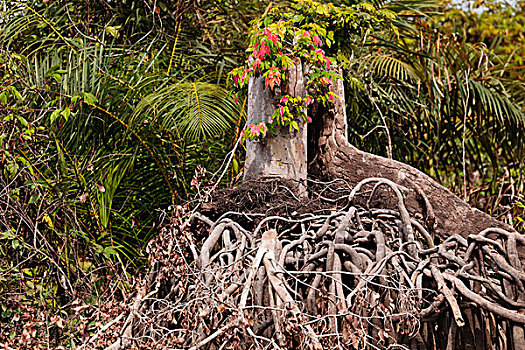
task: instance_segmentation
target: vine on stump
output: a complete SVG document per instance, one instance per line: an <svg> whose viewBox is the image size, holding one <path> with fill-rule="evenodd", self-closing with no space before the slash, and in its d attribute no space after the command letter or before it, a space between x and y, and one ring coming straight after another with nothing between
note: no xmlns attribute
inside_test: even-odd
<svg viewBox="0 0 525 350"><path fill-rule="evenodd" d="M372 4L364 3L350 7L339 7L332 4L322 4L308 0L296 1L294 12L284 12L282 8L273 8L261 19L254 22L250 34L249 57L244 65L231 71L230 77L233 87L234 98L237 102L239 97L247 92L249 78L264 77L266 88L272 91L277 87L291 83L285 72L296 64L293 59L300 58L301 63L307 68L306 97L294 96L287 93L283 93L269 123L262 121L248 125L243 131L243 138L250 140L259 140L266 135L267 130L275 134L280 128L299 131L300 124L311 123L312 119L308 116L307 109L312 103L318 103L326 107L339 96L327 87L343 77L330 68L335 64L344 65L352 51L350 36L362 37L381 27L393 28L389 21L396 16L386 9L377 10ZM346 81L355 89L363 88L361 83L356 77L347 77Z"/></svg>

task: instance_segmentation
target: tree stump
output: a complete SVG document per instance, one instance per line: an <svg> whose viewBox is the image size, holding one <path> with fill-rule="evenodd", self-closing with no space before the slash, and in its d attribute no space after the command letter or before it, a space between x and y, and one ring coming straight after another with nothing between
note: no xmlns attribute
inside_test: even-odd
<svg viewBox="0 0 525 350"><path fill-rule="evenodd" d="M261 178L277 178L297 181L303 191L307 173L307 128L300 125L300 131L281 130L275 135L269 134L259 141L247 141L246 148L246 158L244 174L244 180L251 180ZM272 115L282 94L288 94L294 97L298 96L305 97L306 92L302 65L299 59L294 59L295 66L290 68L287 73L290 83L285 85L282 91L277 86L273 92L265 87L265 77L250 78L248 90L248 106L247 123L271 122Z"/></svg>

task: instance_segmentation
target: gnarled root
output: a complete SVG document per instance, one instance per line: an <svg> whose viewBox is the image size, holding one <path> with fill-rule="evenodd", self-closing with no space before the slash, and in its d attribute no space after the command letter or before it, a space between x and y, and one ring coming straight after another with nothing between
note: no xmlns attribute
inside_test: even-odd
<svg viewBox="0 0 525 350"><path fill-rule="evenodd" d="M435 349L458 348L495 343L496 347L517 348L525 323L524 274L517 256L518 246L525 245L525 238L519 233L492 227L467 238L455 234L442 241L432 235L423 218L411 217L405 207L404 188L387 179L371 178L363 181L345 195L330 202L331 210L307 214L265 217L247 213L227 213L214 222L200 215L192 217L210 228L209 233L195 259L189 248L189 234L178 226L168 230L152 244L158 272L151 286L160 292L146 300L141 315L135 317L134 337L137 344L178 348L207 349L238 348L357 349L389 347ZM393 208L372 208L368 199L379 191L392 195L397 205ZM160 241L172 240L174 258L153 247Z"/></svg>

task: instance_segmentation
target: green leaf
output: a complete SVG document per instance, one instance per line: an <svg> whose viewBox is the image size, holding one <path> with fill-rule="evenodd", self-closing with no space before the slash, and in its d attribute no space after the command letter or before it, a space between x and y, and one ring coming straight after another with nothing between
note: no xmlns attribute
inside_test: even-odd
<svg viewBox="0 0 525 350"><path fill-rule="evenodd" d="M108 34L116 38L118 37L118 30L122 27L120 26L107 26L105 29L106 34Z"/></svg>
<svg viewBox="0 0 525 350"><path fill-rule="evenodd" d="M62 78L60 74L56 73L52 74L51 73L51 77L58 83L60 83Z"/></svg>
<svg viewBox="0 0 525 350"><path fill-rule="evenodd" d="M98 100L93 94L85 92L83 92L81 93L84 101L88 104L93 104L97 102Z"/></svg>
<svg viewBox="0 0 525 350"><path fill-rule="evenodd" d="M41 194L39 193L32 195L29 200L29 204L37 203L40 199L41 198Z"/></svg>
<svg viewBox="0 0 525 350"><path fill-rule="evenodd" d="M56 64L56 65L51 66L45 74L45 77L48 77L55 73L60 67L60 64Z"/></svg>
<svg viewBox="0 0 525 350"><path fill-rule="evenodd" d="M19 167L17 163L13 161L11 161L6 165L5 169L10 176L10 178L14 178L17 173L19 169Z"/></svg>
<svg viewBox="0 0 525 350"><path fill-rule="evenodd" d="M17 238L16 237L14 233L14 230L10 230L6 231L1 234L0 235L0 240L8 239L12 240L11 239Z"/></svg>
<svg viewBox="0 0 525 350"><path fill-rule="evenodd" d="M104 250L104 248L102 246L98 245L96 245L96 249L95 253L98 254L102 253Z"/></svg>
<svg viewBox="0 0 525 350"><path fill-rule="evenodd" d="M64 117L65 121L68 121L69 115L70 117L71 112L70 108L66 106L62 111L60 114Z"/></svg>
<svg viewBox="0 0 525 350"><path fill-rule="evenodd" d="M33 168L32 168L30 163L26 158L19 156L15 158L20 161L24 166L28 168L31 174L34 175L34 173Z"/></svg>
<svg viewBox="0 0 525 350"><path fill-rule="evenodd" d="M104 256L109 259L112 255L117 255L117 252L113 247L109 246L104 248L103 253Z"/></svg>
<svg viewBox="0 0 525 350"><path fill-rule="evenodd" d="M233 171L235 175L239 173L239 165L238 161L234 158L233 157L232 163Z"/></svg>
<svg viewBox="0 0 525 350"><path fill-rule="evenodd" d="M25 127L28 127L29 125L29 124L26 119L21 116L17 116L17 120Z"/></svg>
<svg viewBox="0 0 525 350"><path fill-rule="evenodd" d="M51 125L55 124L56 119L57 120L61 113L61 110L59 109L57 109L51 113L50 120Z"/></svg>
<svg viewBox="0 0 525 350"><path fill-rule="evenodd" d="M16 88L13 86L9 86L10 90L15 97L20 101L23 101L23 98Z"/></svg>
<svg viewBox="0 0 525 350"><path fill-rule="evenodd" d="M13 249L17 250L20 246L20 241L18 239L14 239L11 241L11 245Z"/></svg>

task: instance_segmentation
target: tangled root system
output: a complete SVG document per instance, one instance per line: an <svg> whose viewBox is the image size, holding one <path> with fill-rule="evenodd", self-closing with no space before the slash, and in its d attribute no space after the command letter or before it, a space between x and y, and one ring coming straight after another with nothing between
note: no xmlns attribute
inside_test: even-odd
<svg viewBox="0 0 525 350"><path fill-rule="evenodd" d="M467 238L461 236L437 237L432 230L436 221L430 204L418 218L410 216L403 202L408 189L382 178L368 178L350 190L343 182L312 185L309 199L300 199L284 184L267 183L251 193L232 190L226 196L230 202L215 208L213 216L179 211L172 225L149 245L151 271L131 305L131 312L114 347L216 349L447 349L493 346L498 349L519 348L525 322L524 273L517 254L518 247L525 244L525 237L517 233L491 227ZM194 239L200 236L206 237L200 242Z"/></svg>

